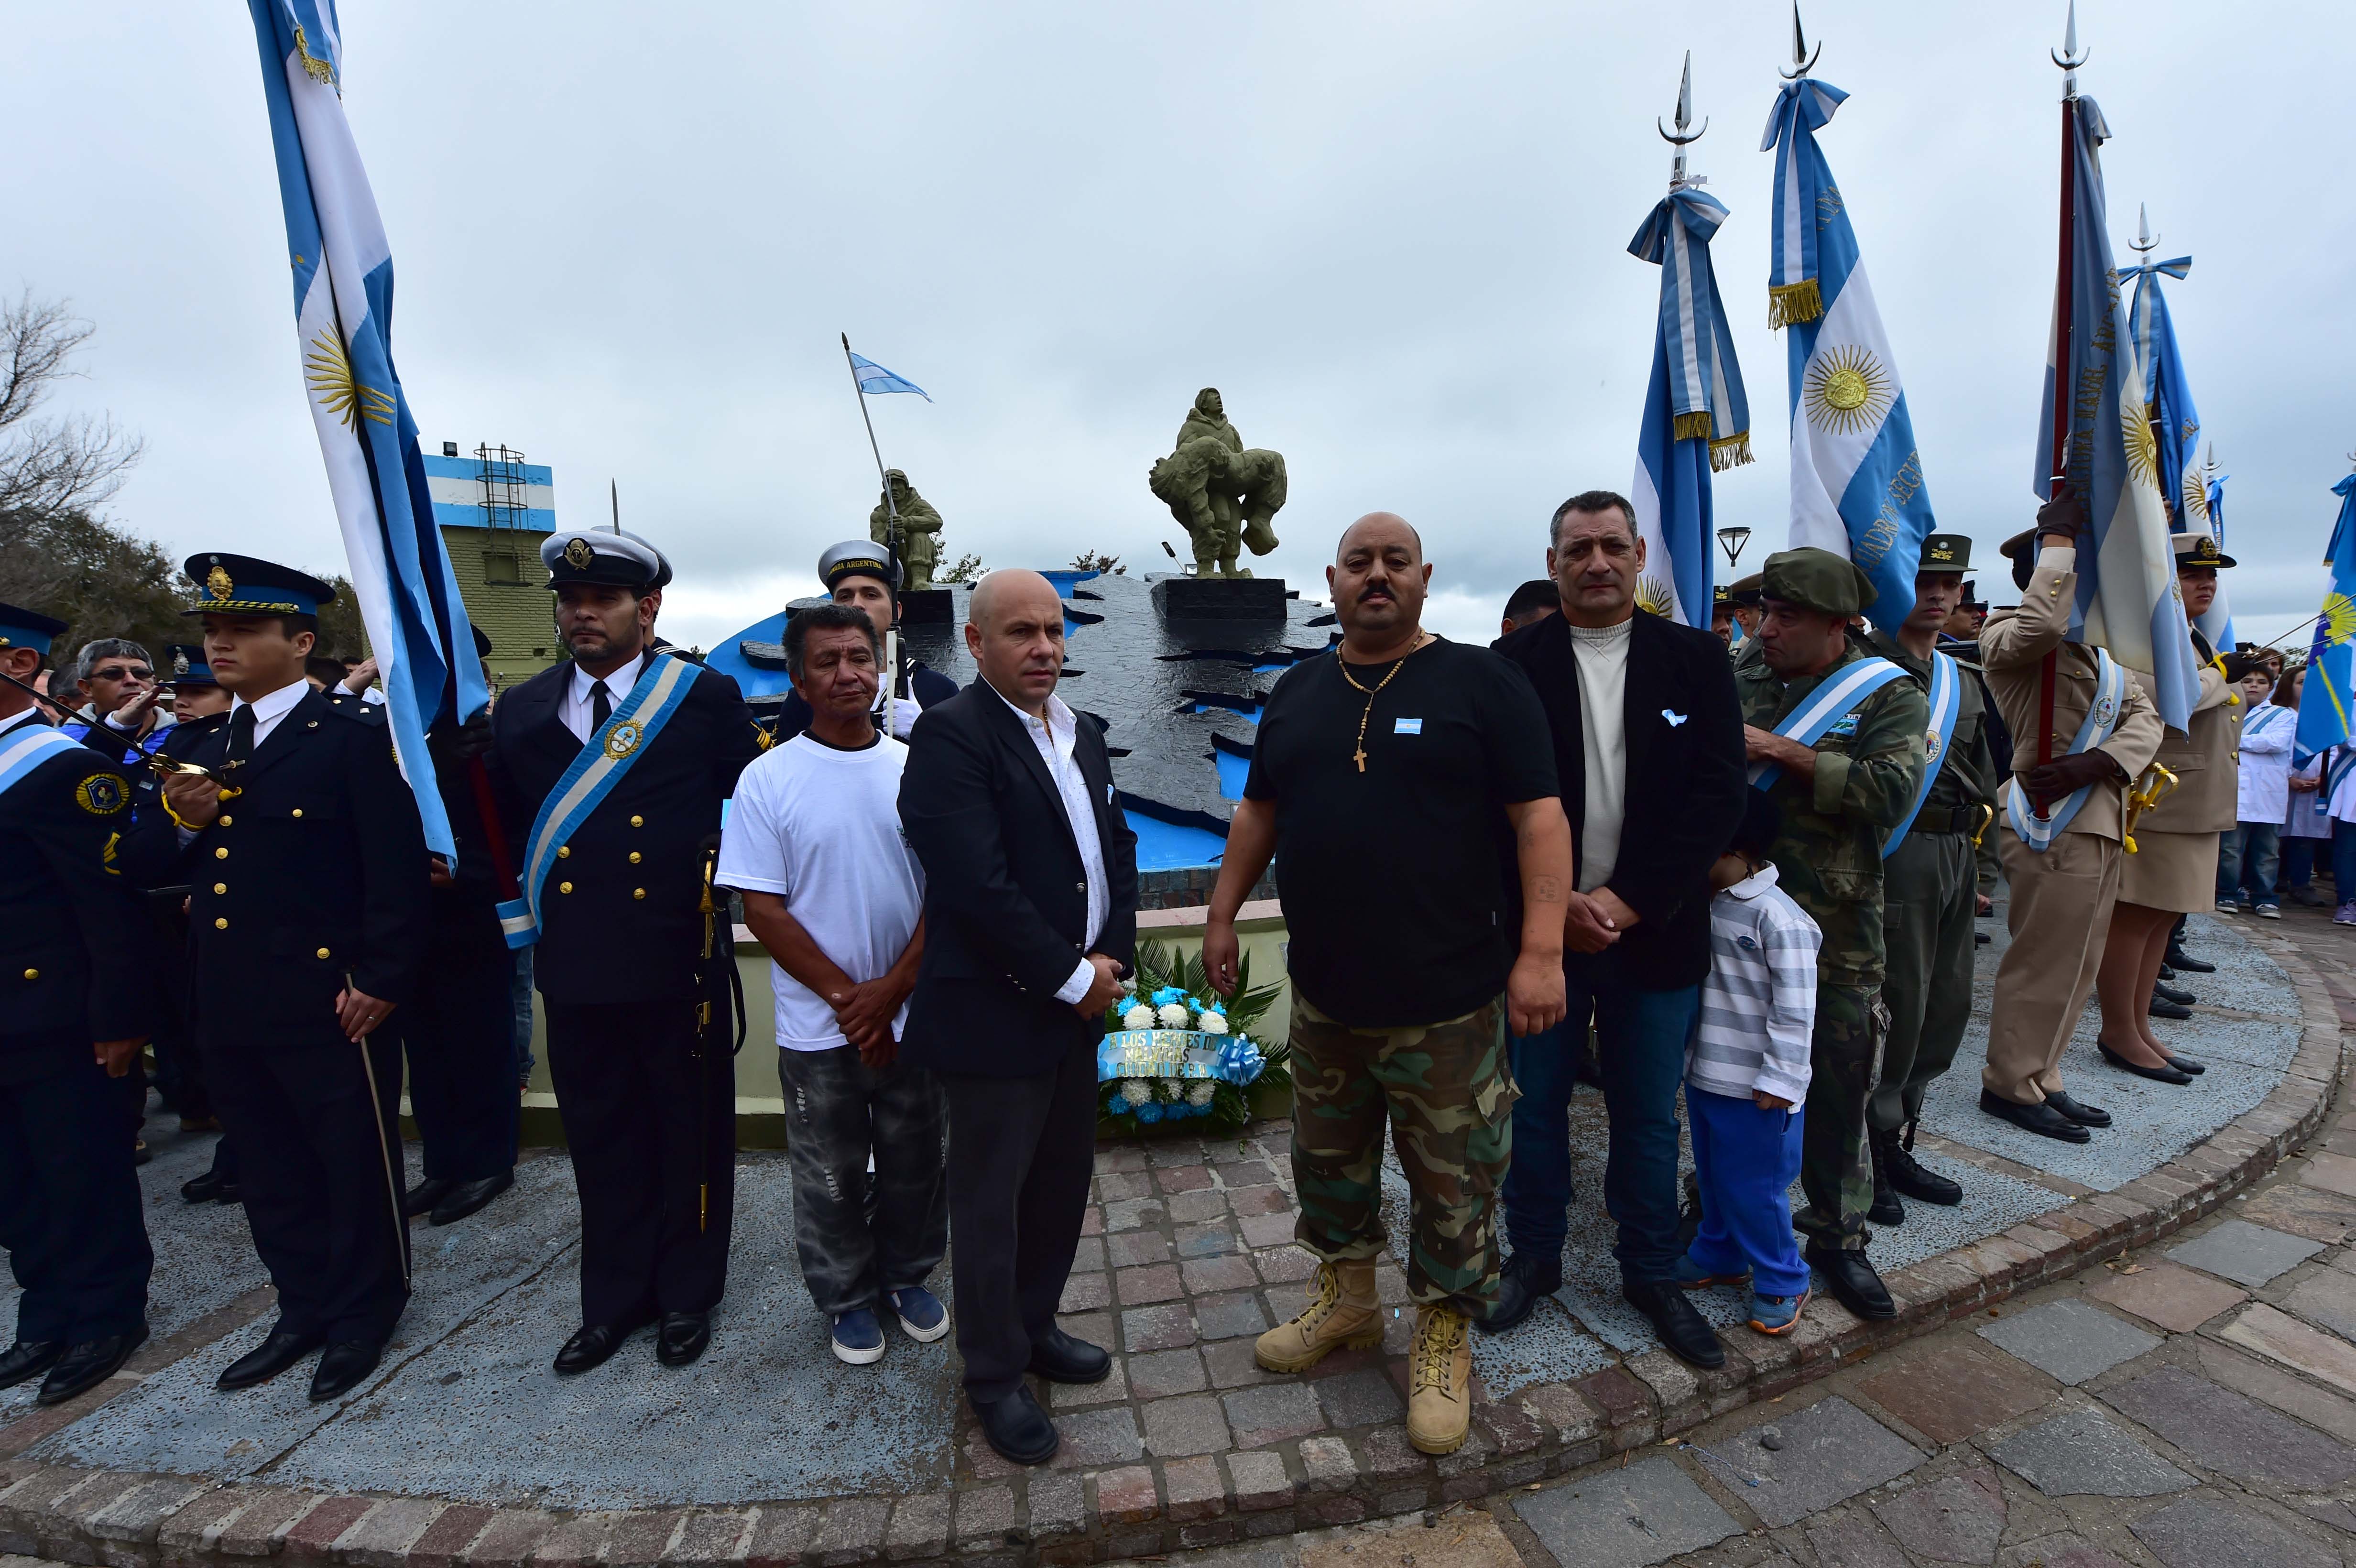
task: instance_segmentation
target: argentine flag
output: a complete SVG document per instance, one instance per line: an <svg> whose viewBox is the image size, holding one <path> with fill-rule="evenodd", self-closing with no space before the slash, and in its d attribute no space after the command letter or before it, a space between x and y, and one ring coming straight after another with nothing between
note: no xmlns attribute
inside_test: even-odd
<svg viewBox="0 0 2356 1568"><path fill-rule="evenodd" d="M381 673L394 747L422 814L429 849L455 865L455 839L439 795L425 738L437 720L465 721L486 709L487 695L466 611L434 513L413 421L391 362L389 339L394 281L389 246L340 100L341 37L332 0L251 0L286 226L300 365L361 614Z"/></svg>
<svg viewBox="0 0 2356 1568"><path fill-rule="evenodd" d="M2308 672L2302 688L2293 756L2294 765L2302 766L2316 754L2351 739L2351 711L2356 711L2356 475L2351 475L2333 486L2341 502L2324 562L2331 577L2309 650Z"/></svg>
<svg viewBox="0 0 2356 1568"><path fill-rule="evenodd" d="M1747 400L1709 258L1708 242L1728 216L1727 208L1689 185L1673 190L1655 207L1627 248L1632 254L1663 267L1655 348L1639 432L1637 461L1630 498L1646 560L1638 585L1638 600L1646 610L1684 624L1708 628L1714 598L1712 472L1751 462Z"/></svg>
<svg viewBox="0 0 2356 1568"><path fill-rule="evenodd" d="M1851 560L1873 581L1878 596L1867 613L1878 627L1891 632L1912 613L1922 538L1935 527L1900 376L1877 310L1845 205L1814 136L1848 95L1835 86L1806 78L1785 82L1776 100L1761 149L1776 153L1770 327L1789 327L1791 548L1817 547Z"/></svg>
<svg viewBox="0 0 2356 1568"><path fill-rule="evenodd" d="M928 401L932 400L921 387L853 352L848 351L859 389L865 395L880 395L896 393L915 393Z"/></svg>
<svg viewBox="0 0 2356 1568"><path fill-rule="evenodd" d="M2199 674L2177 581L2161 485L2160 453L2148 417L2145 383L2131 334L2120 319L2118 278L2109 241L2098 147L2110 134L2094 100L2082 96L2069 101L2064 123L2074 192L2068 277L2071 331L2066 342L2051 333L2031 488L2041 498L2050 498L2058 386L2072 389L2068 415L2067 478L2087 507L2093 537L2079 540L2071 639L2107 650L2121 665L2153 676L2155 703L2166 726L2184 731L2199 690Z"/></svg>
<svg viewBox="0 0 2356 1568"><path fill-rule="evenodd" d="M2137 280L2130 316L2130 331L2148 400L2147 408L2157 447L2162 498L2169 508L2170 533L2202 532L2212 534L2222 547L2222 515L2212 515L2211 494L2222 496L2222 483L2212 488L2199 460L2201 430L2159 279L2161 273L2180 280L2188 276L2191 257L2138 265L2131 271ZM2232 651L2233 635L2225 581L2221 572L2211 607L2194 624L2215 652Z"/></svg>

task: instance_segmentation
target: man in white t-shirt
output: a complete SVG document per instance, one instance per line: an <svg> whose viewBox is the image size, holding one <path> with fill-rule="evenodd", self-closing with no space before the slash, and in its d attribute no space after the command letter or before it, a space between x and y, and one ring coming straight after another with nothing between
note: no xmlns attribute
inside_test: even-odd
<svg viewBox="0 0 2356 1568"><path fill-rule="evenodd" d="M935 1341L948 1330L947 1310L923 1283L946 1255L948 1201L943 1174L946 1104L931 1072L897 1062L897 1041L923 950L922 869L902 837L896 802L907 747L877 731L870 712L881 677L880 640L867 614L851 606L826 604L792 616L784 639L794 688L813 715L806 731L755 760L742 774L723 837L716 880L743 893L746 924L772 956L776 1025L787 1115L798 1253L807 1288L830 1321L833 1354L851 1365L875 1362L885 1351L879 1312L887 1305L912 1339Z"/></svg>

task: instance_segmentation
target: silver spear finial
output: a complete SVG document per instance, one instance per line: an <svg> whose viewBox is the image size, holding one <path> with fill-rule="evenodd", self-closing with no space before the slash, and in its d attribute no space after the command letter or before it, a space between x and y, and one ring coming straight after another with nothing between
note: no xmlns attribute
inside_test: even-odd
<svg viewBox="0 0 2356 1568"><path fill-rule="evenodd" d="M2145 204L2138 203L2138 238L2130 243L2130 248L2136 251L2143 260L2147 263L2148 253L2157 248L2159 240L2148 229L2147 209Z"/></svg>
<svg viewBox="0 0 2356 1568"><path fill-rule="evenodd" d="M1810 52L1802 27L1797 5L1795 0L1793 10L1794 69L1780 70L1779 74L1786 80L1796 80L1806 78L1821 53L1821 41L1814 54Z"/></svg>
<svg viewBox="0 0 2356 1568"><path fill-rule="evenodd" d="M1689 132L1691 91L1691 57L1689 48L1686 53L1675 115L1676 133L1672 133L1656 119L1656 130L1663 138L1677 148L1673 162L1671 186L1673 191L1695 181L1689 181L1687 175L1686 146L1700 138L1708 131L1708 122L1706 117L1700 129Z"/></svg>
<svg viewBox="0 0 2356 1568"><path fill-rule="evenodd" d="M2065 29L2065 39L2062 50L2051 53L2054 63L2065 70L2065 97L2073 98L2077 96L2076 69L2084 63L2092 51L2080 49L2075 25L2075 3L2071 0Z"/></svg>

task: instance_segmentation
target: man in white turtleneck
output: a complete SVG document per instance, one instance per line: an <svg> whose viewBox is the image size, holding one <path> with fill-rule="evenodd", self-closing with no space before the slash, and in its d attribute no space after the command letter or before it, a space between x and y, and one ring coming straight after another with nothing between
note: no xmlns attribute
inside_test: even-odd
<svg viewBox="0 0 2356 1568"><path fill-rule="evenodd" d="M1709 870L1742 820L1745 784L1740 712L1725 646L1712 633L1647 613L1635 601L1646 555L1626 500L1608 491L1590 491L1567 500L1551 519L1547 559L1561 613L1518 628L1494 645L1527 673L1547 713L1563 806L1575 830L1575 882L1564 945L1569 1014L1559 1029L1514 1041L1513 1069L1522 1094L1514 1110L1514 1161L1504 1188L1511 1256L1487 1329L1502 1332L1523 1320L1539 1296L1558 1289L1571 1189L1567 1103L1591 1019L1611 1126L1604 1198L1615 1222L1623 1296L1653 1322L1670 1349L1697 1366L1721 1365L1723 1349L1672 1277L1678 1261L1676 1099L1687 1039L1709 964Z"/></svg>

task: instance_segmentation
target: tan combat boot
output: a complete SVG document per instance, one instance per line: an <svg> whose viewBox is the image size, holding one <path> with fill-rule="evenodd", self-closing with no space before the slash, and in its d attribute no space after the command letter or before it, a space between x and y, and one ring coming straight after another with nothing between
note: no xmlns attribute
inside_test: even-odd
<svg viewBox="0 0 2356 1568"><path fill-rule="evenodd" d="M1419 1307L1410 1360L1410 1392L1407 1424L1412 1446L1428 1455L1445 1456L1463 1445L1469 1432L1472 1360L1467 1334L1467 1318L1446 1304Z"/></svg>
<svg viewBox="0 0 2356 1568"><path fill-rule="evenodd" d="M1322 1264L1312 1283L1309 1304L1300 1315L1260 1336L1255 1345L1255 1357L1261 1368L1279 1372L1304 1372L1334 1349L1369 1349L1379 1345L1383 1334L1372 1259Z"/></svg>

